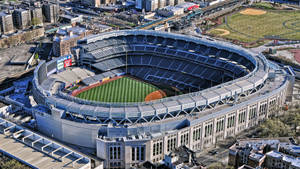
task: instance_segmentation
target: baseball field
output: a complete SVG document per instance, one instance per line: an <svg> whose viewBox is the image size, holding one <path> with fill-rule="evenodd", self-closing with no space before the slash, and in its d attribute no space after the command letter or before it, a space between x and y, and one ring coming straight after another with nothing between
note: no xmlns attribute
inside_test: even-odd
<svg viewBox="0 0 300 169"><path fill-rule="evenodd" d="M156 86L130 77L124 77L117 79L99 86L95 87L80 93L75 96L86 100L98 101L103 102L141 102L153 100L162 98L166 96L163 91L159 90Z"/></svg>
<svg viewBox="0 0 300 169"><path fill-rule="evenodd" d="M208 33L217 36L246 43L253 42L262 39L268 39L270 36L278 38L295 40L300 39L300 11L267 10L248 8L224 17L224 23L208 31Z"/></svg>

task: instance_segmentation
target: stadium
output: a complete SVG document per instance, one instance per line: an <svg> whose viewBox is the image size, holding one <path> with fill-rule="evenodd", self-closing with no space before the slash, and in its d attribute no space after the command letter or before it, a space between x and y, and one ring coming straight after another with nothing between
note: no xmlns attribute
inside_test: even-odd
<svg viewBox="0 0 300 169"><path fill-rule="evenodd" d="M263 55L253 53L241 47L207 38L198 38L170 33L146 30L124 30L104 33L86 38L80 41L78 46L72 50L73 55L60 57L49 62L41 62L34 71L33 88L33 96L39 106L34 109L34 113L38 130L49 136L68 143L94 150L99 158L105 159L105 168L129 168L145 161L158 162L163 159L164 155L181 146L185 146L194 151L200 151L227 137L235 135L247 128L254 126L263 120L275 115L282 107L290 94L293 83L293 71L288 67L283 68L267 61Z"/></svg>

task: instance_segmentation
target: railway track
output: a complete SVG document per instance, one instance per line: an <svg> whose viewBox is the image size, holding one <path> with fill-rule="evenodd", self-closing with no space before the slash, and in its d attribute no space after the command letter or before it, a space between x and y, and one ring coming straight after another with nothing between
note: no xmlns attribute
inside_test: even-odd
<svg viewBox="0 0 300 169"><path fill-rule="evenodd" d="M233 4L242 3L246 1L244 0L225 0L225 1L203 8L195 10L189 13L181 14L183 15L172 16L158 21L148 25L138 27L138 29L146 30L165 23L172 20L185 20L190 21L195 18L197 17L201 17L203 15L207 15L211 13L212 12L217 12L221 10L226 6L233 6Z"/></svg>

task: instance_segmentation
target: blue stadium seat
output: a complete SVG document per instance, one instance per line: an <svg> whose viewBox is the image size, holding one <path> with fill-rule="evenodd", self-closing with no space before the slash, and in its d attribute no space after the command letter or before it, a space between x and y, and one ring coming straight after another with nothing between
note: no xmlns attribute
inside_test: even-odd
<svg viewBox="0 0 300 169"><path fill-rule="evenodd" d="M130 44L134 42L134 35L129 35L125 37L125 39L127 42L127 44Z"/></svg>
<svg viewBox="0 0 300 169"><path fill-rule="evenodd" d="M219 49L212 47L211 46L208 54L208 55L212 55L216 56L216 55L219 50Z"/></svg>
<svg viewBox="0 0 300 169"><path fill-rule="evenodd" d="M152 57L150 64L153 65L158 65L160 61L157 57L153 56Z"/></svg>
<svg viewBox="0 0 300 169"><path fill-rule="evenodd" d="M208 47L203 45L197 45L197 48L194 50L197 52L203 54L208 50Z"/></svg>
<svg viewBox="0 0 300 169"><path fill-rule="evenodd" d="M166 53L169 55L175 55L176 54L176 50L168 48L167 47Z"/></svg>
<svg viewBox="0 0 300 169"><path fill-rule="evenodd" d="M206 57L199 55L196 60L200 62L205 62L206 61Z"/></svg>
<svg viewBox="0 0 300 169"><path fill-rule="evenodd" d="M150 43L154 43L154 42L156 38L156 37L149 35L147 35L146 38L146 42Z"/></svg>
<svg viewBox="0 0 300 169"><path fill-rule="evenodd" d="M145 49L147 51L155 51L156 47L155 46L151 46L147 45Z"/></svg>
<svg viewBox="0 0 300 169"><path fill-rule="evenodd" d="M137 35L136 38L136 42L139 43L143 43L144 41L145 36L141 35Z"/></svg>
<svg viewBox="0 0 300 169"><path fill-rule="evenodd" d="M143 45L136 45L135 47L135 51L145 51L145 46Z"/></svg>
<svg viewBox="0 0 300 169"><path fill-rule="evenodd" d="M156 52L161 53L165 53L166 49L162 47L157 47L156 50Z"/></svg>
<svg viewBox="0 0 300 169"><path fill-rule="evenodd" d="M176 41L174 39L166 38L166 43L165 44L167 45L174 46Z"/></svg>
<svg viewBox="0 0 300 169"><path fill-rule="evenodd" d="M170 65L169 62L169 60L168 59L164 59L162 58L158 66L161 67L168 69Z"/></svg>
<svg viewBox="0 0 300 169"><path fill-rule="evenodd" d="M175 42L177 42L176 46L179 48L183 49L186 43L186 42L182 40L178 40Z"/></svg>
<svg viewBox="0 0 300 169"><path fill-rule="evenodd" d="M196 60L197 59L197 55L195 54L190 54L190 53L186 55L186 58L192 60Z"/></svg>
<svg viewBox="0 0 300 169"><path fill-rule="evenodd" d="M216 61L216 59L214 58L208 58L206 62L212 65L214 65Z"/></svg>
<svg viewBox="0 0 300 169"><path fill-rule="evenodd" d="M145 55L141 57L142 61L142 64L145 65L149 65L151 58L151 56Z"/></svg>
<svg viewBox="0 0 300 169"><path fill-rule="evenodd" d="M186 55L187 53L183 51L179 50L178 50L176 55L182 58L186 58Z"/></svg>
<svg viewBox="0 0 300 169"><path fill-rule="evenodd" d="M170 65L169 69L175 70L179 68L178 67L182 64L176 60L175 60L173 61L172 62Z"/></svg>
<svg viewBox="0 0 300 169"><path fill-rule="evenodd" d="M155 43L160 44L162 44L164 40L164 38L160 37L156 37L156 39Z"/></svg>

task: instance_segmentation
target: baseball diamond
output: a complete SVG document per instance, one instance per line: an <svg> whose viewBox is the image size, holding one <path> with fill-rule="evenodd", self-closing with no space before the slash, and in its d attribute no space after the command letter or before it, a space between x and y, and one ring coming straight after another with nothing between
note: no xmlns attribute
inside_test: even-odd
<svg viewBox="0 0 300 169"><path fill-rule="evenodd" d="M229 39L236 40L247 43L270 37L271 35L280 39L284 39L295 40L300 38L299 24L300 16L300 11L285 11L263 10L253 9L249 8L233 14L225 16L224 23L208 31L208 33L219 36L221 36L223 33L220 29L229 31L231 33L221 37Z"/></svg>
<svg viewBox="0 0 300 169"><path fill-rule="evenodd" d="M77 97L84 99L96 101L107 102L143 102L147 96L148 95L153 92L159 90L158 88L150 84L133 79L129 77L123 77L110 82L99 86L78 94Z"/></svg>

